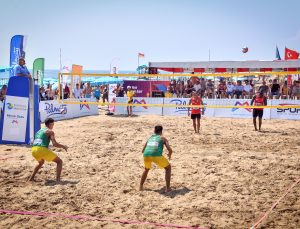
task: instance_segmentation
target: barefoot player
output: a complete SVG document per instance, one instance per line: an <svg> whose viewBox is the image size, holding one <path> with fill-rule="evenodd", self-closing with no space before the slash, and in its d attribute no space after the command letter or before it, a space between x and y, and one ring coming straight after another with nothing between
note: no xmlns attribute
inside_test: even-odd
<svg viewBox="0 0 300 229"><path fill-rule="evenodd" d="M145 145L142 152L144 157L144 166L145 168L141 178L140 184L140 188L141 192L143 189L143 185L147 177L147 175L151 167L152 162L159 166L160 168L164 168L165 169L165 173L166 187L165 191L168 192L172 189L170 188L171 172L171 166L168 160L163 156L162 157L163 150L163 146L165 145L168 151L168 156L169 160L171 159L172 151L171 147L169 145L168 141L164 136L163 138L162 133L163 127L159 125L155 126L154 133L148 140Z"/></svg>
<svg viewBox="0 0 300 229"><path fill-rule="evenodd" d="M51 139L53 146L60 148L63 148L66 152L68 148L68 147L64 145L58 143L55 138L55 135L52 129L53 129L54 125L54 120L51 118L47 118L45 121L45 125L46 127L41 129L36 133L34 142L33 143L32 152L32 156L37 160L38 164L34 169L34 170L28 181L34 181L34 178L36 174L42 166L43 165L45 160L49 162L53 161L53 162L57 163L57 167L56 178L57 181L60 181L60 177L62 169L62 160L53 152L48 149L49 144Z"/></svg>
<svg viewBox="0 0 300 229"><path fill-rule="evenodd" d="M192 92L192 96L189 102L189 105L192 105L199 106L199 108L197 107L192 107L191 116L192 121L193 119L193 125L195 133L199 133L200 129L200 122L201 116L200 112L202 111L202 115L204 115L204 108L200 108L200 104L201 105L203 106L204 104L202 100L198 94L194 91ZM188 117L190 114L190 107L188 107Z"/></svg>
<svg viewBox="0 0 300 229"><path fill-rule="evenodd" d="M264 95L263 92L257 92L255 96L252 99L251 104L252 106L254 102L254 106L266 106L267 104L267 99ZM257 130L256 119L258 115L259 118L259 127L258 131L262 130L261 129L263 113L263 108L254 108L253 111L253 122L255 130L256 132Z"/></svg>

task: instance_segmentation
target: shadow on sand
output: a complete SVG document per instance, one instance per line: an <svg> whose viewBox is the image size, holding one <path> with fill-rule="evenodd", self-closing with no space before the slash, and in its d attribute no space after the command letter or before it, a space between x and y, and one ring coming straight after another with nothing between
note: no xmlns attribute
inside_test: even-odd
<svg viewBox="0 0 300 229"><path fill-rule="evenodd" d="M45 182L45 186L50 186L63 185L67 185L69 184L74 185L79 183L79 181L70 181L66 180L57 182L58 181L52 180L46 180Z"/></svg>
<svg viewBox="0 0 300 229"><path fill-rule="evenodd" d="M181 187L183 188L171 188L173 189L169 192L165 192L165 188L163 188L156 190L152 190L155 192L157 192L167 197L174 198L177 196L182 196L192 191L193 190L191 190L186 187Z"/></svg>

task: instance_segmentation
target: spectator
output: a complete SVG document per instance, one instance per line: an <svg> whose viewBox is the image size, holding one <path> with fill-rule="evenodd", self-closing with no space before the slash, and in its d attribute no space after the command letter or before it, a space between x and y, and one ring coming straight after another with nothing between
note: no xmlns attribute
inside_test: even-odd
<svg viewBox="0 0 300 229"><path fill-rule="evenodd" d="M101 96L100 86L98 85L94 91L94 96L97 100L98 102Z"/></svg>
<svg viewBox="0 0 300 229"><path fill-rule="evenodd" d="M222 80L224 79L221 79L217 88L218 99L219 98L226 98L226 83Z"/></svg>
<svg viewBox="0 0 300 229"><path fill-rule="evenodd" d="M45 101L46 100L46 96L44 86L41 86L39 90L40 98L41 101Z"/></svg>
<svg viewBox="0 0 300 229"><path fill-rule="evenodd" d="M233 93L236 97L238 99L242 96L244 89L243 84L242 86L240 79L239 81L238 79L237 84L234 88L234 92Z"/></svg>
<svg viewBox="0 0 300 229"><path fill-rule="evenodd" d="M293 86L292 93L292 98L297 99L299 100L300 98L300 83L299 81L295 81L295 86Z"/></svg>
<svg viewBox="0 0 300 229"><path fill-rule="evenodd" d="M201 97L204 97L206 89L206 82L204 78L202 78L200 79L201 91Z"/></svg>
<svg viewBox="0 0 300 229"><path fill-rule="evenodd" d="M103 88L102 99L102 100L104 104L106 100L108 103L108 88L106 84Z"/></svg>
<svg viewBox="0 0 300 229"><path fill-rule="evenodd" d="M228 81L227 86L227 94L228 98L231 98L233 95L234 90L235 86L233 85L231 81Z"/></svg>
<svg viewBox="0 0 300 229"><path fill-rule="evenodd" d="M64 99L70 98L70 87L69 89L68 84L66 84L64 90L63 94L64 92Z"/></svg>
<svg viewBox="0 0 300 229"><path fill-rule="evenodd" d="M82 96L82 89L80 88L80 84L78 83L76 83L76 87L73 89L73 93L72 93L74 98L76 99L80 99Z"/></svg>
<svg viewBox="0 0 300 229"><path fill-rule="evenodd" d="M31 75L26 66L25 59L21 57L20 59L19 57L19 64L14 67L14 75L17 76L22 76L26 77L31 78Z"/></svg>
<svg viewBox="0 0 300 229"><path fill-rule="evenodd" d="M261 86L260 86L258 91L264 94L265 97L267 97L269 93L269 88L266 84L266 81L263 81Z"/></svg>
<svg viewBox="0 0 300 229"><path fill-rule="evenodd" d="M207 97L210 98L214 98L214 84L211 79L209 79L206 85L206 89Z"/></svg>
<svg viewBox="0 0 300 229"><path fill-rule="evenodd" d="M164 95L164 97L169 98L173 97L172 88L169 86L167 90Z"/></svg>
<svg viewBox="0 0 300 229"><path fill-rule="evenodd" d="M7 85L3 85L0 92L0 101L4 101L5 97L6 97L7 89Z"/></svg>
<svg viewBox="0 0 300 229"><path fill-rule="evenodd" d="M55 90L52 89L52 85L48 84L47 87L46 91L45 89L46 99L49 100L54 100L55 94Z"/></svg>
<svg viewBox="0 0 300 229"><path fill-rule="evenodd" d="M197 95L200 95L201 93L201 85L199 80L197 80L193 87L193 88Z"/></svg>
<svg viewBox="0 0 300 229"><path fill-rule="evenodd" d="M187 86L186 91L185 89L183 97L186 97L192 93L193 89L193 85L192 81L189 80ZM178 93L177 96L178 97L179 97Z"/></svg>
<svg viewBox="0 0 300 229"><path fill-rule="evenodd" d="M272 100L274 95L276 99L278 99L280 95L280 86L277 82L277 79L274 79L272 84L271 86L271 90L270 97Z"/></svg>
<svg viewBox="0 0 300 229"><path fill-rule="evenodd" d="M125 91L124 92L124 87L122 86L120 86L119 90L117 92L116 96L119 97L124 97Z"/></svg>
<svg viewBox="0 0 300 229"><path fill-rule="evenodd" d="M83 93L85 98L91 98L92 92L92 88L90 82L89 82L85 84L85 89L84 87Z"/></svg>
<svg viewBox="0 0 300 229"><path fill-rule="evenodd" d="M282 86L281 91L281 98L284 99L288 99L290 92L290 90L288 86L287 82L286 80Z"/></svg>
<svg viewBox="0 0 300 229"><path fill-rule="evenodd" d="M243 93L243 97L246 98L252 98L253 96L253 87L250 85L248 80L243 81L245 82L245 86L242 88L244 88Z"/></svg>

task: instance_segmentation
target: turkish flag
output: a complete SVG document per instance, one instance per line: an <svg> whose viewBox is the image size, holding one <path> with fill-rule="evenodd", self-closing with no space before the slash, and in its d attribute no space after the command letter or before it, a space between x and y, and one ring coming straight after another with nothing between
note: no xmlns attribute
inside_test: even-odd
<svg viewBox="0 0 300 229"><path fill-rule="evenodd" d="M298 59L299 55L299 53L293 50L286 48L285 49L285 60L292 59Z"/></svg>

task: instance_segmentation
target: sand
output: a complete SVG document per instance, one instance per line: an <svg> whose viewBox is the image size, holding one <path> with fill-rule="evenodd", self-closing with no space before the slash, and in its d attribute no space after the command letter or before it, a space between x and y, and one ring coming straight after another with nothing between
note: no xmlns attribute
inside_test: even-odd
<svg viewBox="0 0 300 229"><path fill-rule="evenodd" d="M70 147L68 152L58 149L53 150L63 159L62 183L58 184L54 181L56 164L47 162L36 177L37 182L31 183L25 182L36 163L33 158L29 147L0 145L0 209L68 214L73 215L87 215L101 217L147 221L211 228L248 228L284 193L285 189L300 177L300 122L283 120L263 120L263 132L254 132L251 119L228 119L206 118L202 120L201 135L193 133L191 120L187 117L142 116L138 117L107 116L103 115L94 116L56 122L54 129L58 141ZM173 191L168 194L163 193L164 187L164 170L153 167L145 184L145 191L137 191L143 167L141 151L146 140L152 133L155 124L163 124L164 134L174 151L172 161L172 179L171 184ZM156 228L155 226L119 224L111 222L87 221L46 217L0 214L0 228ZM300 184L288 194L262 223L261 228L300 228Z"/></svg>

